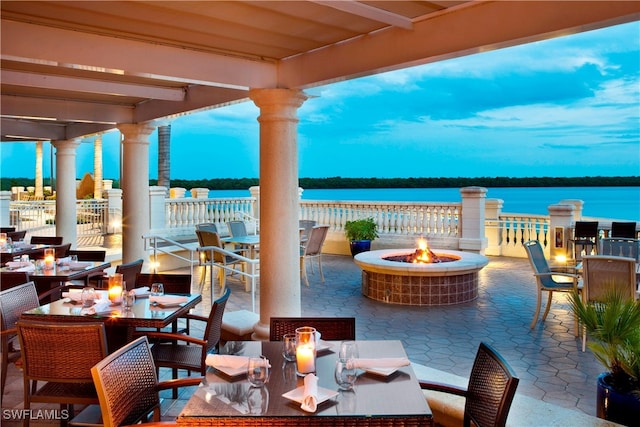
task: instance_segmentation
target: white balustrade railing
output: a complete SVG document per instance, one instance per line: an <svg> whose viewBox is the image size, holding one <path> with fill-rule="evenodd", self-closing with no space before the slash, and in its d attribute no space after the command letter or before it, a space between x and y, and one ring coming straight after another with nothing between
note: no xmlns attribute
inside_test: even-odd
<svg viewBox="0 0 640 427"><path fill-rule="evenodd" d="M34 200L32 201L10 201L10 225L16 228L16 230L25 230L32 235L35 232L41 235L55 235L56 200ZM106 228L108 213L108 204L106 200L88 199L86 200L76 200L76 212L77 232L79 236L101 235L106 232Z"/></svg>
<svg viewBox="0 0 640 427"><path fill-rule="evenodd" d="M398 202L319 201L303 200L300 203L300 219L314 220L321 224L329 225L331 231L343 232L346 221L372 217L376 223L380 235L396 235L435 237L459 237L461 203L448 203L426 202L422 203Z"/></svg>
<svg viewBox="0 0 640 427"><path fill-rule="evenodd" d="M253 218L255 198L248 198L223 198L215 199L193 198L174 198L165 200L165 229L193 229L197 223L226 223L237 218L238 212Z"/></svg>

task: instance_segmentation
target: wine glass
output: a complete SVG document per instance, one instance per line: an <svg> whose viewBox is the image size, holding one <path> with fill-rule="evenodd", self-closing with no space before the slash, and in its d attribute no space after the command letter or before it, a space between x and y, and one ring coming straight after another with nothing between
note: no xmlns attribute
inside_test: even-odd
<svg viewBox="0 0 640 427"><path fill-rule="evenodd" d="M339 355L339 360L345 362L351 359L358 358L359 354L357 345L355 341L347 340L349 341L343 341L340 346Z"/></svg>
<svg viewBox="0 0 640 427"><path fill-rule="evenodd" d="M164 295L164 287L162 283L152 283L150 290L150 294L153 296L160 296Z"/></svg>
<svg viewBox="0 0 640 427"><path fill-rule="evenodd" d="M91 287L86 287L82 289L81 295L81 299L83 307L86 308L93 306L95 302L97 296L96 295L95 289Z"/></svg>
<svg viewBox="0 0 640 427"><path fill-rule="evenodd" d="M247 380L251 383L253 387L262 387L268 382L269 376L269 362L264 355L259 357L255 357L249 358L248 362L247 371Z"/></svg>

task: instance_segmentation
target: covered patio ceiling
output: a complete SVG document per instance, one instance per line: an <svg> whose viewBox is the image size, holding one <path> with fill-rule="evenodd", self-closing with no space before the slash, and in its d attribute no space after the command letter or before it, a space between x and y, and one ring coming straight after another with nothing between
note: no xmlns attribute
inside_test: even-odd
<svg viewBox="0 0 640 427"><path fill-rule="evenodd" d="M640 20L640 1L213 1L1 1L1 141L65 140L111 130L119 123L141 123L247 100L249 88L280 88L303 89L353 78L623 23Z"/></svg>

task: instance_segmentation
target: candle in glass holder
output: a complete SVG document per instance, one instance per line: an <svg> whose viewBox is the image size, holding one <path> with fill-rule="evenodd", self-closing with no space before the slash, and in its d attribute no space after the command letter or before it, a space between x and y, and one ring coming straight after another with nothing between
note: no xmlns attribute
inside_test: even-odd
<svg viewBox="0 0 640 427"><path fill-rule="evenodd" d="M55 249L50 248L46 248L45 250L44 248L44 269L46 270L50 270L54 268L55 264Z"/></svg>
<svg viewBox="0 0 640 427"><path fill-rule="evenodd" d="M5 233L0 233L0 248L4 248L3 249L7 246L7 234Z"/></svg>
<svg viewBox="0 0 640 427"><path fill-rule="evenodd" d="M296 328L296 370L299 375L303 376L315 372L316 347L315 332L315 328L309 327Z"/></svg>
<svg viewBox="0 0 640 427"><path fill-rule="evenodd" d="M115 277L111 276L109 279L108 293L108 297L112 304L116 304L121 303L122 299L123 287L122 281Z"/></svg>

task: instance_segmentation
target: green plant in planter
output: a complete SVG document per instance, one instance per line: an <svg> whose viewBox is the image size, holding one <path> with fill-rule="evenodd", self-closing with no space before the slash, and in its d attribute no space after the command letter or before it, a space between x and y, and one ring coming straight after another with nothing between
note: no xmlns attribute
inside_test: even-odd
<svg viewBox="0 0 640 427"><path fill-rule="evenodd" d="M625 406L622 414L613 414L613 396L607 396L608 404L603 401L605 394L604 390L601 399L599 388L598 415L613 421L625 423L629 412L637 411L640 406L640 300L634 300L612 287L600 301L585 303L577 292L570 294L569 303L579 322L583 326L590 338L587 344L589 348L608 371L598 379L616 392L631 397L625 401L624 405L630 404L633 409ZM624 419L616 419L620 415Z"/></svg>
<svg viewBox="0 0 640 427"><path fill-rule="evenodd" d="M347 221L345 224L345 233L348 240L352 241L373 240L378 237L377 226L373 218L368 218L359 220Z"/></svg>
<svg viewBox="0 0 640 427"><path fill-rule="evenodd" d="M378 237L377 230L377 226L373 218L368 218L359 220L347 221L345 224L345 233L347 238L350 242L350 248L352 256L356 256L360 252L370 251L371 241Z"/></svg>

